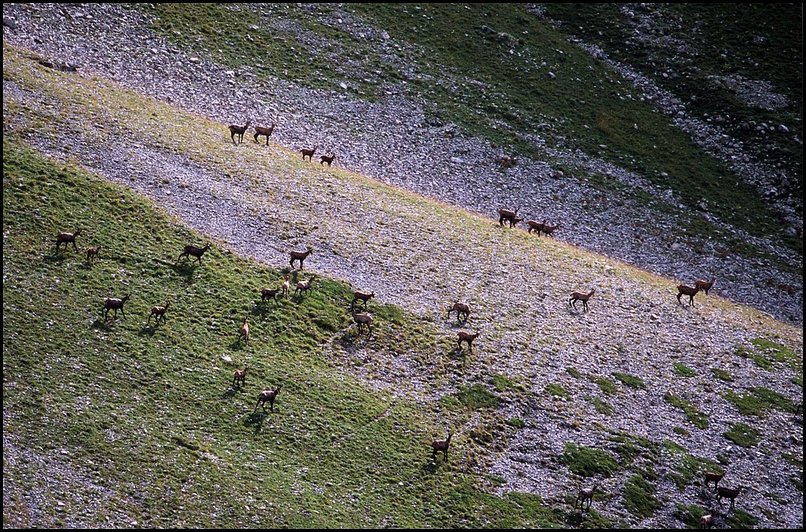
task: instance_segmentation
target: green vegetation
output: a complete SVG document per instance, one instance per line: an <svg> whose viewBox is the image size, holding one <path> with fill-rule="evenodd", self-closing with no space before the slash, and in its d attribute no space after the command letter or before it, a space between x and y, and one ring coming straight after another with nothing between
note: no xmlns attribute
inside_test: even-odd
<svg viewBox="0 0 806 532"><path fill-rule="evenodd" d="M794 413L797 407L793 401L779 393L764 387L753 387L747 395L741 395L731 390L727 390L724 394L725 399L734 404L743 415L763 416L767 409L773 408L781 411Z"/></svg>
<svg viewBox="0 0 806 532"><path fill-rule="evenodd" d="M803 375L803 364L802 357L797 354L794 350L782 344L763 338L755 338L750 341L752 347L741 345L736 346L735 353L744 358L749 358L758 366L766 370L772 370L777 362L786 363L793 373L792 381L802 387Z"/></svg>
<svg viewBox="0 0 806 532"><path fill-rule="evenodd" d="M758 519L746 511L736 507L727 517L726 522L731 529L746 530L754 529L758 523Z"/></svg>
<svg viewBox="0 0 806 532"><path fill-rule="evenodd" d="M669 476L681 490L695 481L702 479L702 473L706 471L720 473L724 471L718 462L708 459L695 456L687 452L686 449L669 440L663 441L663 447L669 451L679 461L676 466L674 472L669 474Z"/></svg>
<svg viewBox="0 0 806 532"><path fill-rule="evenodd" d="M176 265L175 258L186 242L201 242L203 236L177 225L139 196L68 166L58 165L4 139L4 272L3 301L4 333L4 439L14 445L24 444L45 458L69 448L57 461L73 470L101 476L132 519L145 526L239 527L255 518L264 527L442 527L455 525L540 528L560 526L561 517L535 497L495 497L478 490L476 476L455 464L430 463L429 436L438 429L420 407L371 389L335 370L321 348L328 345L337 350L347 347L335 332L350 326L345 304L350 287L327 279L301 301L285 300L262 311L257 304L259 288L280 278L282 272L225 252L215 243L201 265ZM102 243L106 252L91 266L71 249L54 254L55 232L68 228L85 227L79 246ZM116 294L132 293L125 317L104 323L100 310L109 288ZM273 414L252 413L259 388L283 383ZM471 409L491 404L481 385L472 385L459 392ZM174 302L161 326L145 325L149 307L170 298ZM231 389L232 371L247 362L251 366L243 389ZM249 315L252 328L248 347L237 343L237 327ZM62 478L77 496L94 497L93 485ZM442 417L456 425L469 422L473 411L445 411ZM27 477L22 463L4 462L4 478ZM32 489L43 489L47 477L60 472L48 469L30 480ZM63 524L54 505L41 522ZM395 341L375 339L372 350L391 350ZM25 512L18 501L11 500L5 510ZM405 313L388 311L379 313L405 318ZM456 449L470 444L459 438Z"/></svg>
<svg viewBox="0 0 806 532"><path fill-rule="evenodd" d="M681 397L671 393L672 392L667 392L664 396L664 400L676 408L683 410L690 422L700 429L704 429L708 427L708 419L707 415L699 411L690 403Z"/></svg>
<svg viewBox="0 0 806 532"><path fill-rule="evenodd" d="M617 389L614 382L606 377L602 377L591 375L590 374L589 379L598 385L602 392L608 395L613 395L616 393Z"/></svg>
<svg viewBox="0 0 806 532"><path fill-rule="evenodd" d="M702 516L711 513L704 508L695 504L690 505L678 503L677 502L674 517L683 522L686 526L686 528L699 528L700 520Z"/></svg>
<svg viewBox="0 0 806 532"><path fill-rule="evenodd" d="M732 382L734 380L732 375L728 371L717 368L712 368L711 370L713 375L718 379L728 382Z"/></svg>
<svg viewBox="0 0 806 532"><path fill-rule="evenodd" d="M761 432L760 431L744 423L735 423L731 425L730 430L724 433L724 436L738 445L742 447L751 447L757 445L760 441Z"/></svg>
<svg viewBox="0 0 806 532"><path fill-rule="evenodd" d="M546 386L545 391L547 394L564 398L565 399L570 399L571 395L565 388L558 384L554 383L551 383Z"/></svg>
<svg viewBox="0 0 806 532"><path fill-rule="evenodd" d="M461 404L467 408L473 410L494 408L497 407L500 401L499 397L489 391L484 385L478 384L474 384L469 386L464 385L460 385L456 396Z"/></svg>
<svg viewBox="0 0 806 532"><path fill-rule="evenodd" d="M577 369L572 367L568 367L567 369L566 367L566 372L573 377L577 379L582 378L582 374Z"/></svg>
<svg viewBox="0 0 806 532"><path fill-rule="evenodd" d="M692 377L696 375L696 372L684 364L682 363L674 363L673 370L675 374L684 377Z"/></svg>
<svg viewBox="0 0 806 532"><path fill-rule="evenodd" d="M641 518L645 518L649 517L660 507L660 503L655 496L656 488L641 475L634 475L625 483L624 492L625 507L633 514Z"/></svg>
<svg viewBox="0 0 806 532"><path fill-rule="evenodd" d="M597 449L584 446L579 446L571 442L567 442L564 447L564 451L559 460L569 468L572 473L586 477L599 476L611 477L619 468L619 465L608 452Z"/></svg>
<svg viewBox="0 0 806 532"><path fill-rule="evenodd" d="M613 376L620 381L626 386L638 389L646 389L646 385L640 377L619 372L614 372Z"/></svg>
<svg viewBox="0 0 806 532"><path fill-rule="evenodd" d="M585 396L585 399L590 402L598 413L606 415L611 415L614 411L613 407L606 402L596 397L592 396Z"/></svg>

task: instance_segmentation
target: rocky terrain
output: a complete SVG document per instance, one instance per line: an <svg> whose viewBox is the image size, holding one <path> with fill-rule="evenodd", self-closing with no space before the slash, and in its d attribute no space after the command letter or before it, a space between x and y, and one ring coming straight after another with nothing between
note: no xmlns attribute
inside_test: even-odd
<svg viewBox="0 0 806 532"><path fill-rule="evenodd" d="M785 375L766 376L748 360L733 356L734 347L763 333L759 329L737 330L732 316L721 317L718 308L680 315L671 285L667 292L646 294L616 265L602 257L582 259L567 251L557 251L571 266L562 276L565 286L553 286L540 275L557 257L507 256L499 247L487 256L484 237L505 245L507 237L489 232L465 235L459 227L435 231L441 222L438 216L417 218L404 204L381 207L364 187L331 192L329 183L255 185L259 171L236 167L225 184L216 168L148 144L143 137L99 141L92 133L77 128L66 131L56 142L32 136L29 142L56 158L75 158L92 170L140 191L192 226L227 243L237 251L275 265L283 262L286 248L311 243L317 250L315 270L377 292L380 299L437 320L447 299L470 297L478 310L473 323L489 323L504 314L508 325L487 332L487 354L462 377L470 381L489 366L528 382L536 397L530 404L513 403L504 406L527 424L488 468L507 480L505 489L540 493L547 501L561 503L568 481L563 470L540 457L560 455L566 442L607 447L607 433L595 428L605 426L654 440L679 440L667 418L684 416L664 402L671 358L701 370L707 399L719 398L726 385L709 380L706 369L714 362L730 368L740 386L749 387L761 381L790 395L802 393ZM278 126L271 140L291 149L316 145L337 150L336 165L474 212L494 230L497 206L520 204L523 212L561 222L560 240L680 281L716 276L720 296L761 309L790 324L802 324L802 275L781 271L772 264L716 252L718 242L693 242L675 230L679 220L625 198L607 195L541 161L520 158L513 168L501 169L501 150L454 127L427 119L421 102L406 100L394 85L386 87L386 97L376 104L355 100L340 92L305 89L277 79L271 86L256 82L248 67L234 71L176 47L150 31L145 14L113 5L4 4L4 41L50 59L55 67L104 78L221 123L222 142L230 142L225 123L243 122L240 117L277 116ZM802 526L802 504L778 504L779 500L801 495L792 488L790 470L780 467L782 452L799 453L803 431L793 430L789 414L771 412L764 426L764 448L746 449L694 429L684 442L696 455L728 457L732 476L753 485L743 502L765 526ZM591 411L590 406L540 392L558 380L578 394L602 395L596 384L568 377L568 366L588 376L623 371L641 376L647 388L609 399L620 413L616 418ZM674 193L654 188L645 178L575 150L551 149L536 135L532 141L572 167L605 174L675 205ZM577 263L590 262L595 273L587 278L612 306L608 313L570 314L559 296L574 284ZM368 361L361 370L368 383L385 388L406 377L423 396L441 392L430 388L428 372L402 358L390 369L391 361ZM614 65L705 144L721 132L687 117L683 107L625 65ZM640 527L676 527L673 503L640 521L614 501L602 512ZM799 266L803 259L752 234L738 236ZM38 106L37 96L4 79L4 99ZM708 410L712 426L727 426L741 417L724 405ZM323 226L308 235L294 221L307 209ZM736 173L763 180L766 170L745 159ZM696 341L663 325L672 321L701 332ZM298 205L266 204L259 199L273 193L282 198L301 198ZM663 471L658 471L661 496L675 491ZM740 146L712 150L718 156L733 160ZM359 31L371 31L346 13L339 19ZM610 493L623 490L623 479L605 485ZM537 347L545 337L555 342L549 352ZM4 115L4 127L14 129L17 117ZM688 355L694 344L710 361ZM352 222L326 226L328 216ZM684 501L698 502L697 493L685 493ZM433 290L422 290L425 279L435 284ZM313 199L318 193L329 197L323 204Z"/></svg>

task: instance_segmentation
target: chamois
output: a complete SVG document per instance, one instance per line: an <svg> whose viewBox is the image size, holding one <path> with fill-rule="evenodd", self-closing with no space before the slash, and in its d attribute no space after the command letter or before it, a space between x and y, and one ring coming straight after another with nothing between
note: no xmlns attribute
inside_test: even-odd
<svg viewBox="0 0 806 532"><path fill-rule="evenodd" d="M305 157L308 157L311 162L312 160L312 156L315 152L318 146L316 146L312 149L301 149L300 152L301 152L303 156L303 160L305 160Z"/></svg>
<svg viewBox="0 0 806 532"><path fill-rule="evenodd" d="M743 486L736 488L717 487L717 499L720 505L722 498L729 498L731 502L730 508L733 510L736 498L744 489L746 492L747 488Z"/></svg>
<svg viewBox="0 0 806 532"><path fill-rule="evenodd" d="M700 280L695 281L695 287L697 287L701 290L705 292L706 295L708 295L708 292L715 282L715 278L710 281Z"/></svg>
<svg viewBox="0 0 806 532"><path fill-rule="evenodd" d="M115 312L114 318L116 319L118 309L120 309L122 315L125 317L125 313L123 309L124 304L130 299L130 294L122 298L107 297L104 301L104 307L105 311L104 316L104 321L107 321L108 317L109 310L114 310Z"/></svg>
<svg viewBox="0 0 806 532"><path fill-rule="evenodd" d="M199 263L201 263L201 259L204 253L209 250L211 246L209 242L202 248L191 245L185 246L184 251L180 255L177 260L178 261L184 257L187 259L189 255L195 257Z"/></svg>
<svg viewBox="0 0 806 532"><path fill-rule="evenodd" d="M706 514L701 517L699 523L699 529L710 529L714 523L714 514Z"/></svg>
<svg viewBox="0 0 806 532"><path fill-rule="evenodd" d="M92 259L94 259L98 257L99 249L100 251L100 246L96 246L94 247L88 248L86 252L87 258L87 262L91 264Z"/></svg>
<svg viewBox="0 0 806 532"><path fill-rule="evenodd" d="M353 291L354 295L353 299L351 303L351 309L354 309L356 302L360 300L363 301L365 309L369 300L374 297L374 291L370 293L367 293L359 291Z"/></svg>
<svg viewBox="0 0 806 532"><path fill-rule="evenodd" d="M588 312L588 301L594 293L595 289L591 289L590 293L573 292L569 300L569 305L572 305L576 310L576 301L583 301L583 310Z"/></svg>
<svg viewBox="0 0 806 532"><path fill-rule="evenodd" d="M290 258L290 264L293 269L294 266L294 262L298 260L300 265L300 269L303 269L303 263L305 259L312 253L312 247L308 246L306 251L301 252L299 251L293 251L289 252Z"/></svg>
<svg viewBox="0 0 806 532"><path fill-rule="evenodd" d="M249 330L248 317L245 317L243 322L239 330L239 342L242 338L248 345Z"/></svg>
<svg viewBox="0 0 806 532"><path fill-rule="evenodd" d="M306 281L299 281L296 286L295 296L299 293L304 293L312 288L313 281L318 277L314 274L313 276Z"/></svg>
<svg viewBox="0 0 806 532"><path fill-rule="evenodd" d="M147 325L149 323L152 316L154 316L156 324L158 324L164 320L166 311L169 308L170 302L168 302L164 305L160 305L152 307L147 321Z"/></svg>
<svg viewBox="0 0 806 532"><path fill-rule="evenodd" d="M331 164L335 157L336 156L332 152L328 155L324 155L320 156L320 165L327 163L330 168Z"/></svg>
<svg viewBox="0 0 806 532"><path fill-rule="evenodd" d="M75 238L81 234L81 229L77 229L74 233L61 232L57 235L56 246L56 251L58 254L61 244L64 244L66 249L69 243L72 243L76 252L78 251L77 248Z"/></svg>
<svg viewBox="0 0 806 532"><path fill-rule="evenodd" d="M371 329L373 319L371 314L365 312L363 313L357 313L353 312L353 318L355 322L358 326L358 335L360 335L364 325L368 326L368 334L370 337L372 333Z"/></svg>
<svg viewBox="0 0 806 532"><path fill-rule="evenodd" d="M448 318L450 318L450 314L455 311L457 314L457 319L461 321L461 316L464 316L464 323L468 320L470 312L470 308L468 304L461 302L455 302L448 312Z"/></svg>
<svg viewBox="0 0 806 532"><path fill-rule="evenodd" d="M510 228L514 227L517 223L523 220L523 218L517 218L517 214L520 207L518 207L513 210L502 208L498 208L499 218L499 223L502 227L505 220L509 222L509 226Z"/></svg>
<svg viewBox="0 0 806 532"><path fill-rule="evenodd" d="M289 275L285 275L284 281L281 287L282 294L287 298L290 287L290 279L289 281L290 276Z"/></svg>
<svg viewBox="0 0 806 532"><path fill-rule="evenodd" d="M462 331L457 332L458 348L461 352L462 346L462 341L467 342L469 350L472 354L472 342L479 336L480 332L473 334Z"/></svg>
<svg viewBox="0 0 806 532"><path fill-rule="evenodd" d="M276 295L282 291L282 287L278 288L272 289L262 289L261 296L261 302L265 302L267 299L272 298L277 304L277 300Z"/></svg>
<svg viewBox="0 0 806 532"><path fill-rule="evenodd" d="M268 389L260 392L253 414L257 409L258 405L262 405L263 410L265 413L265 403L268 402L270 403L270 409L273 413L273 406L276 398L282 386L283 385L278 385L274 390Z"/></svg>
<svg viewBox="0 0 806 532"><path fill-rule="evenodd" d="M235 387L240 383L241 386L245 385L245 376L248 369L248 364L242 369L235 369L233 377L233 382L232 386Z"/></svg>
<svg viewBox="0 0 806 532"><path fill-rule="evenodd" d="M538 222L534 220L527 220L526 222L529 227L528 232L531 234L535 230L539 236L544 227L545 222Z"/></svg>
<svg viewBox="0 0 806 532"><path fill-rule="evenodd" d="M542 229L542 231L546 236L550 236L554 231L560 227L560 224L553 225L553 226L549 224L544 221ZM538 235L539 237L539 233L538 231Z"/></svg>
<svg viewBox="0 0 806 532"><path fill-rule="evenodd" d="M714 488L717 489L720 481L721 481L725 474L724 472L720 474L721 473L709 472L704 472L704 478L705 482L704 486L707 488L712 481L714 484Z"/></svg>
<svg viewBox="0 0 806 532"><path fill-rule="evenodd" d="M702 289L698 286L692 287L682 284L677 287L678 291L677 298L679 303L682 304L680 299L682 295L687 295L690 297L690 301L689 305L694 307L694 296Z"/></svg>
<svg viewBox="0 0 806 532"><path fill-rule="evenodd" d="M246 125L242 126L234 125L230 125L229 128L233 144L235 144L235 136L238 135L239 139L239 143L242 143L243 136L252 121L247 120Z"/></svg>
<svg viewBox="0 0 806 532"><path fill-rule="evenodd" d="M443 454L443 459L446 463L448 460L448 451L452 435L449 431L446 440L436 440L436 439L432 441L432 459L436 461L437 453L441 451Z"/></svg>
<svg viewBox="0 0 806 532"><path fill-rule="evenodd" d="M600 484L597 482L590 488L584 488L580 490L574 504L574 508L576 508L577 503L580 503L580 510L584 509L585 502L588 502L587 508L590 509L592 502L594 494L599 488Z"/></svg>
<svg viewBox="0 0 806 532"><path fill-rule="evenodd" d="M262 135L266 137L266 145L268 146L269 142L269 138L273 132L276 124L273 122L271 126L267 128L259 126L255 126L255 132L254 136L255 142L259 141L258 137Z"/></svg>

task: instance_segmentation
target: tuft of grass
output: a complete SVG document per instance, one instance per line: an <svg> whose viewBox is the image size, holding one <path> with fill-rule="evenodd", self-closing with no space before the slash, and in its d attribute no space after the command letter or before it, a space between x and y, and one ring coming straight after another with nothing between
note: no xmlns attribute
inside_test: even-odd
<svg viewBox="0 0 806 532"><path fill-rule="evenodd" d="M582 378L582 374L576 368L572 367L568 367L567 369L566 367L566 372L573 377L577 379Z"/></svg>
<svg viewBox="0 0 806 532"><path fill-rule="evenodd" d="M613 381L605 377L601 377L593 375L589 375L589 379L598 385L602 392L608 395L613 395L616 393L617 389Z"/></svg>
<svg viewBox="0 0 806 532"><path fill-rule="evenodd" d="M711 368L712 374L718 379L728 382L732 382L734 379L732 375L728 371L718 368Z"/></svg>
<svg viewBox="0 0 806 532"><path fill-rule="evenodd" d="M626 483L624 489L624 504L626 509L638 517L643 518L649 518L661 505L656 496L656 488L641 475L636 474L629 478Z"/></svg>
<svg viewBox="0 0 806 532"><path fill-rule="evenodd" d="M675 374L684 377L692 377L696 375L696 372L684 364L682 363L674 363L673 370Z"/></svg>
<svg viewBox="0 0 806 532"><path fill-rule="evenodd" d="M500 398L491 392L484 386L478 383L468 386L460 385L456 396L460 403L469 409L474 410L496 408L500 402Z"/></svg>
<svg viewBox="0 0 806 532"><path fill-rule="evenodd" d="M796 405L792 400L779 393L764 387L752 387L748 395L741 395L731 390L727 390L723 395L725 399L734 404L743 415L763 416L767 410L771 408L786 412L794 413L796 410Z"/></svg>
<svg viewBox="0 0 806 532"><path fill-rule="evenodd" d="M755 446L760 442L761 436L760 431L744 423L733 423L728 431L724 433L724 436L738 445L746 448Z"/></svg>
<svg viewBox="0 0 806 532"><path fill-rule="evenodd" d="M609 477L619 470L619 466L615 459L606 451L579 445L572 442L566 442L563 453L559 458L560 463L565 464L573 474L587 477L600 476Z"/></svg>
<svg viewBox="0 0 806 532"><path fill-rule="evenodd" d="M664 396L664 400L673 406L683 411L690 422L701 429L706 429L708 426L708 416L700 411L686 400L681 397L671 393L672 392L667 392Z"/></svg>
<svg viewBox="0 0 806 532"><path fill-rule="evenodd" d="M677 503L673 514L675 518L683 522L686 528L699 528L700 521L701 517L710 513L707 509L695 504L687 504Z"/></svg>
<svg viewBox="0 0 806 532"><path fill-rule="evenodd" d="M614 411L612 406L606 402L596 397L592 396L585 396L585 399L590 402L598 413L606 415L611 415Z"/></svg>
<svg viewBox="0 0 806 532"><path fill-rule="evenodd" d="M641 389L646 389L646 385L640 377L619 372L614 372L613 375L614 377L625 385L632 388Z"/></svg>
<svg viewBox="0 0 806 532"><path fill-rule="evenodd" d="M545 391L547 394L564 398L565 399L570 399L571 395L565 388L558 384L554 383L551 383L546 386Z"/></svg>

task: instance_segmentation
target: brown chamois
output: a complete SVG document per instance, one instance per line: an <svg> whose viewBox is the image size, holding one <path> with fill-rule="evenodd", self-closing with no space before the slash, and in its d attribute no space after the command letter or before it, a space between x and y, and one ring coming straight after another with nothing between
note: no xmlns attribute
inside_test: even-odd
<svg viewBox="0 0 806 532"><path fill-rule="evenodd" d="M88 248L86 253L87 257L86 262L91 263L93 259L97 258L101 246L96 246L94 247Z"/></svg>
<svg viewBox="0 0 806 532"><path fill-rule="evenodd" d="M448 451L452 435L449 431L446 440L436 440L436 439L432 441L432 459L436 461L437 453L441 451L443 454L443 459L446 463L448 460Z"/></svg>
<svg viewBox="0 0 806 532"><path fill-rule="evenodd" d="M574 504L574 508L576 508L577 503L580 503L580 510L584 509L585 502L587 501L587 508L590 509L595 492L599 489L600 483L596 482L591 488L584 488L580 490Z"/></svg>
<svg viewBox="0 0 806 532"><path fill-rule="evenodd" d="M230 125L229 128L233 144L235 144L235 136L237 135L239 138L239 143L242 143L243 136L246 131L251 123L251 121L247 119L246 125L242 126L234 125Z"/></svg>
<svg viewBox="0 0 806 532"><path fill-rule="evenodd" d="M314 275L306 281L299 281L296 286L295 296L300 293L304 293L312 289L312 285L317 276L318 275Z"/></svg>
<svg viewBox="0 0 806 532"><path fill-rule="evenodd" d="M287 298L288 296L289 291L290 287L290 277L289 275L285 275L284 281L281 287L282 294Z"/></svg>
<svg viewBox="0 0 806 532"><path fill-rule="evenodd" d="M315 152L318 147L319 146L316 146L312 149L300 149L301 154L302 152L303 160L305 160L305 157L309 157L309 161L312 161L312 156Z"/></svg>
<svg viewBox="0 0 806 532"><path fill-rule="evenodd" d="M533 231L537 232L538 236L539 236L545 225L545 221L543 222L538 222L534 220L527 220L526 222L529 227L528 232L530 235Z"/></svg>
<svg viewBox="0 0 806 532"><path fill-rule="evenodd" d="M699 529L709 529L713 526L714 522L714 518L713 514L706 514L701 517L699 523Z"/></svg>
<svg viewBox="0 0 806 532"><path fill-rule="evenodd" d="M109 310L114 310L115 312L114 318L116 319L118 310L119 308L124 318L125 314L123 307L126 302L130 299L130 294L122 298L109 297L105 298L104 303L105 314L104 315L104 321L107 321L108 317Z"/></svg>
<svg viewBox="0 0 806 532"><path fill-rule="evenodd" d="M239 330L239 342L243 339L244 343L248 344L249 330L248 317L245 317L243 322Z"/></svg>
<svg viewBox="0 0 806 532"><path fill-rule="evenodd" d="M714 488L717 489L719 483L725 475L725 473L708 472L704 472L703 476L705 481L704 485L707 489L709 485L712 481L714 484Z"/></svg>
<svg viewBox="0 0 806 532"><path fill-rule="evenodd" d="M480 334L480 332L473 334L462 331L457 332L458 348L461 352L462 346L462 341L467 342L469 350L472 354L472 343Z"/></svg>
<svg viewBox="0 0 806 532"><path fill-rule="evenodd" d="M678 291L677 298L679 303L682 304L680 299L682 295L688 295L690 298L689 306L694 306L694 296L701 290L700 286L692 287L682 284L677 286Z"/></svg>
<svg viewBox="0 0 806 532"><path fill-rule="evenodd" d="M731 502L730 508L733 509L734 507L736 497L744 490L745 491L748 489L744 486L736 488L717 487L717 499L720 505L722 498L729 498Z"/></svg>
<svg viewBox="0 0 806 532"><path fill-rule="evenodd" d="M233 382L232 386L235 387L239 385L244 386L245 384L245 378L248 368L248 364L242 369L235 369L233 377Z"/></svg>
<svg viewBox="0 0 806 532"><path fill-rule="evenodd" d="M265 413L265 403L269 401L270 409L273 413L273 406L278 393L282 387L282 385L278 385L274 390L268 389L260 392L253 414L257 410L258 406L262 405L263 410Z"/></svg>
<svg viewBox="0 0 806 532"><path fill-rule="evenodd" d="M181 260L183 257L187 259L190 255L191 256L195 257L198 262L201 263L201 259L203 254L210 249L211 246L209 242L202 248L191 245L185 246L184 251L180 255L177 260Z"/></svg>
<svg viewBox="0 0 806 532"><path fill-rule="evenodd" d="M265 302L268 299L273 299L277 304L277 294L281 292L284 289L281 287L273 289L262 289L261 294L261 302Z"/></svg>
<svg viewBox="0 0 806 532"><path fill-rule="evenodd" d="M549 236L556 230L560 227L560 224L553 225L553 226L544 221L543 226L541 231L547 236ZM539 233L538 231L538 235L539 237Z"/></svg>
<svg viewBox="0 0 806 532"><path fill-rule="evenodd" d="M499 223L502 227L505 220L508 221L510 228L514 227L517 223L523 220L523 218L517 218L517 214L520 207L518 207L513 210L502 208L498 208L499 218Z"/></svg>
<svg viewBox="0 0 806 532"><path fill-rule="evenodd" d="M699 288L700 290L704 291L707 296L708 292L715 282L715 278L710 281L700 280L695 281L695 288Z"/></svg>
<svg viewBox="0 0 806 532"><path fill-rule="evenodd" d="M355 305L358 300L363 301L365 309L369 300L374 297L374 291L370 293L367 293L359 291L353 291L354 296L351 305L351 309L354 309Z"/></svg>
<svg viewBox="0 0 806 532"><path fill-rule="evenodd" d="M158 324L165 319L165 314L170 305L170 302L168 302L164 305L160 305L152 307L146 324L150 323L151 316L155 316L155 323Z"/></svg>
<svg viewBox="0 0 806 532"><path fill-rule="evenodd" d="M69 243L72 243L76 252L78 251L77 248L75 238L81 234L81 229L77 229L74 233L61 232L57 235L56 244L56 251L58 254L61 244L64 244L66 249Z"/></svg>
<svg viewBox="0 0 806 532"><path fill-rule="evenodd" d="M293 269L294 266L294 262L298 260L300 265L300 269L303 269L303 263L305 259L312 253L312 247L308 246L306 250L301 252L299 251L293 251L289 252L290 258L290 264Z"/></svg>
<svg viewBox="0 0 806 532"><path fill-rule="evenodd" d="M583 301L583 310L588 312L588 301L595 291L595 289L591 289L589 293L573 292L569 300L569 305L572 305L576 310L576 301Z"/></svg>
<svg viewBox="0 0 806 532"><path fill-rule="evenodd" d="M455 302L448 312L448 318L450 318L450 314L455 311L457 314L457 319L461 321L467 322L470 312L470 308L468 304L461 302ZM464 320L460 319L464 315Z"/></svg>
<svg viewBox="0 0 806 532"><path fill-rule="evenodd" d="M259 126L255 126L255 132L254 136L255 142L259 142L259 136L264 135L266 138L266 145L268 146L269 142L269 138L273 132L276 124L273 122L271 126L267 128Z"/></svg>
<svg viewBox="0 0 806 532"><path fill-rule="evenodd" d="M373 319L371 314L365 312L363 313L357 313L353 312L353 318L355 322L358 326L358 335L360 335L364 325L368 326L368 334L370 337L372 333L371 329Z"/></svg>
<svg viewBox="0 0 806 532"><path fill-rule="evenodd" d="M336 155L331 152L330 154L320 156L320 165L327 163L330 168L331 164L335 157L335 156Z"/></svg>

